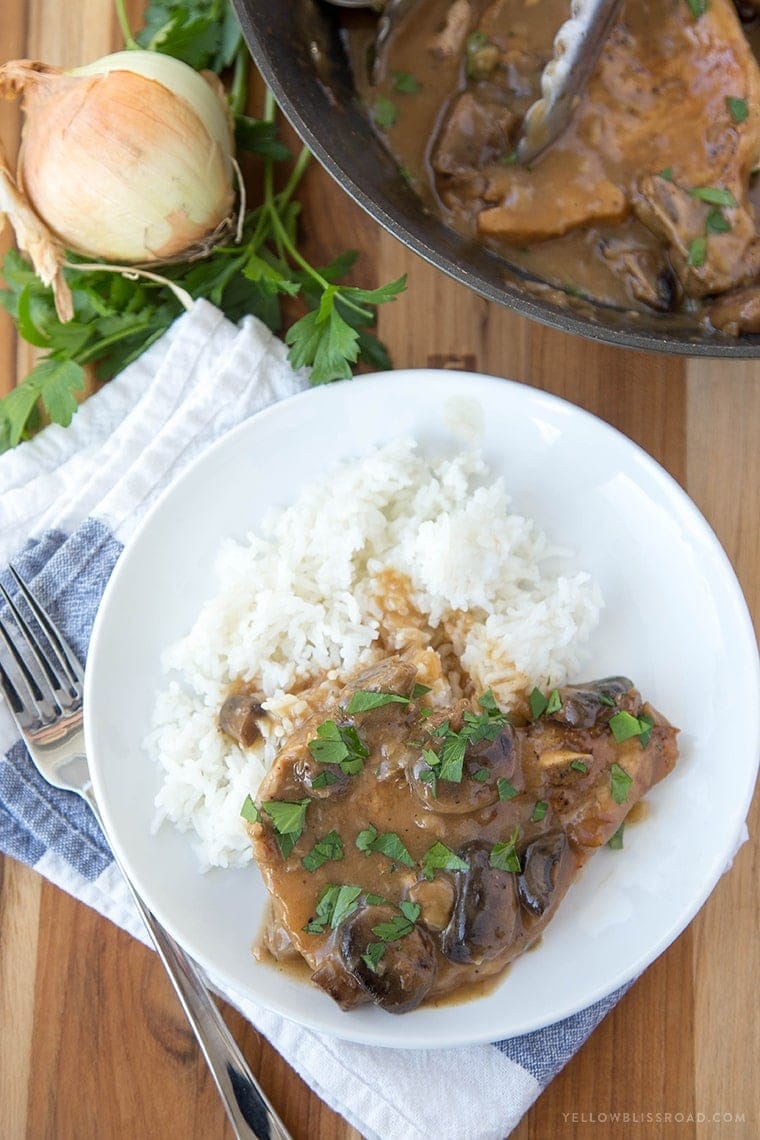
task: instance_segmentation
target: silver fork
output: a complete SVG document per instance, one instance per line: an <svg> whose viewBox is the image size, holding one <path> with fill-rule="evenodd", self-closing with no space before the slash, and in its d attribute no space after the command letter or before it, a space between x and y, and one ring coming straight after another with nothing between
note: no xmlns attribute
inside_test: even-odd
<svg viewBox="0 0 760 1140"><path fill-rule="evenodd" d="M0 617L0 640L7 648L7 656L0 654L0 686L39 773L53 786L77 793L86 801L107 837L94 795L85 752L83 728L83 668L48 614L11 565L9 570L44 639L40 638L17 604L0 583L0 590L19 633L13 637ZM289 1134L248 1067L213 1000L200 971L152 915L114 853L117 862L183 1008L214 1079L236 1137L240 1140L291 1140Z"/></svg>

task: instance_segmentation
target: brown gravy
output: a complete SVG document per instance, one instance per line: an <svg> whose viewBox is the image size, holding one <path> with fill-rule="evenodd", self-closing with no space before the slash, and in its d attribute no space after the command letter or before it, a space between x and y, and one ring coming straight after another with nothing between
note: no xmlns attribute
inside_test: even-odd
<svg viewBox="0 0 760 1140"><path fill-rule="evenodd" d="M760 73L729 0L715 0L704 23L698 26L684 0L630 0L566 133L528 170L514 163L514 144L523 114L539 95L540 74L553 53L554 34L569 14L569 0L474 0L418 0L407 8L373 54L375 27L366 18L352 21L348 29L357 85L384 140L420 198L454 228L495 250L526 284L540 292L548 286L576 299L584 297L625 311L658 312L672 324L683 313L693 325L695 311L710 309L709 297L752 284L760 274L760 253L755 268L755 200L760 194L751 175L760 154L760 133L752 111L746 122L734 123L727 110L727 97L739 92L751 101ZM701 202L678 222L676 235L649 216L672 209L669 186L642 187L642 178L657 179L664 170L691 207L690 190L700 186L731 188L742 212L720 208ZM693 241L707 234L705 264L695 267ZM469 9L464 35L453 26L452 12ZM472 50L478 42L487 46L481 71ZM489 71L488 45L499 62Z"/></svg>

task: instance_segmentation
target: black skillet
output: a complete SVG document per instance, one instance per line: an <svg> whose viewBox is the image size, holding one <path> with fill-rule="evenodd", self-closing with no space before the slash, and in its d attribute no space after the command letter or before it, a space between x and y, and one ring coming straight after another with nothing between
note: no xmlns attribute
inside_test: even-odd
<svg viewBox="0 0 760 1140"><path fill-rule="evenodd" d="M395 162L372 127L356 91L340 35L341 15L337 9L316 0L232 0L253 58L288 119L330 174L371 216L416 253L483 296L549 326L590 339L636 349L699 356L760 357L760 335L730 338L707 333L697 327L676 326L672 318L623 311L582 299L568 298L561 303L532 294L515 270L495 254L451 230L427 210L399 174Z"/></svg>

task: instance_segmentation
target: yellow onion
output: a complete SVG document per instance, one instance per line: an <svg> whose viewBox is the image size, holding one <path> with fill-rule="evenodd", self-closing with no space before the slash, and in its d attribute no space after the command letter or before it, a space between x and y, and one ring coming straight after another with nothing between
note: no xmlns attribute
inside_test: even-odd
<svg viewBox="0 0 760 1140"><path fill-rule="evenodd" d="M64 248L94 259L136 265L187 257L209 243L229 222L234 200L234 160L231 118L223 90L216 76L198 72L170 56L135 50L117 53L80 68L64 71L31 61L13 61L0 68L0 94L10 98L22 94L25 117L15 182L0 155L0 210L8 212L20 246L28 251L40 276L56 290L59 307L71 309L60 271Z"/></svg>

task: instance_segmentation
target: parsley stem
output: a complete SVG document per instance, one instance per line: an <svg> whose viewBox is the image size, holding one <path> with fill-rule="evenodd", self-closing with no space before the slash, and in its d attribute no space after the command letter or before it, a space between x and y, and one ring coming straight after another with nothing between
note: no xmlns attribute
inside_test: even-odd
<svg viewBox="0 0 760 1140"><path fill-rule="evenodd" d="M235 55L233 76L228 98L231 110L234 115L240 115L244 113L247 100L248 88L249 55L246 44L242 41Z"/></svg>
<svg viewBox="0 0 760 1140"><path fill-rule="evenodd" d="M117 18L120 25L126 50L137 50L139 46L132 35L124 4L124 0L114 0Z"/></svg>

